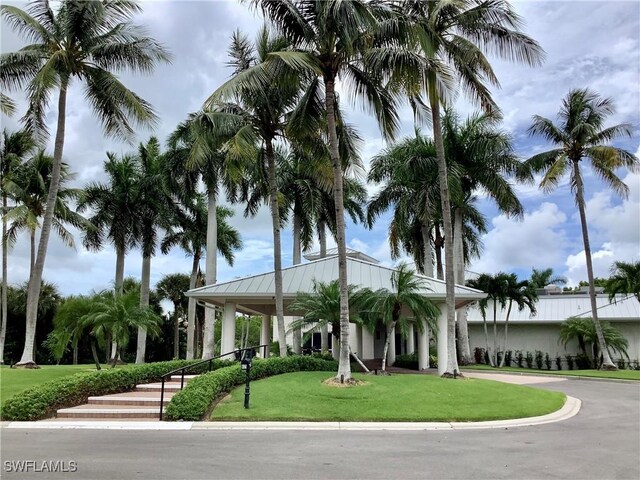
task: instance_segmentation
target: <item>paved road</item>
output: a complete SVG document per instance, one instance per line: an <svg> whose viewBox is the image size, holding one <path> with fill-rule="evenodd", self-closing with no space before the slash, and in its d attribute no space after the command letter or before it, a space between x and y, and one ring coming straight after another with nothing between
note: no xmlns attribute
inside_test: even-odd
<svg viewBox="0 0 640 480"><path fill-rule="evenodd" d="M498 430L396 432L320 431L301 432L281 431L218 431L208 430L174 431L36 430L3 429L1 434L2 478L73 479L217 479L230 478L409 479L500 479L640 479L640 384L577 380L568 381L544 384L544 388L562 391L583 400L581 413L568 420L548 425ZM7 462L18 460L61 460L77 462L77 473L43 473L19 474L7 472Z"/></svg>

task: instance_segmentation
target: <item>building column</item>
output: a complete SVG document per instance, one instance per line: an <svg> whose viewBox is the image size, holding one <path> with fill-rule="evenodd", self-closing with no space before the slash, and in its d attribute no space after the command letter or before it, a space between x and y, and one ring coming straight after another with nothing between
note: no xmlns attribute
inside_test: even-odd
<svg viewBox="0 0 640 480"><path fill-rule="evenodd" d="M418 353L418 364L419 370L424 370L429 368L429 335L428 326L425 321L422 330L418 332L418 343L417 347Z"/></svg>
<svg viewBox="0 0 640 480"><path fill-rule="evenodd" d="M321 352L324 353L328 351L329 349L328 345L329 343L328 337L329 335L328 330L328 326L329 325L325 324L321 327L320 333L321 331Z"/></svg>
<svg viewBox="0 0 640 480"><path fill-rule="evenodd" d="M261 336L260 345L267 345L266 351L262 348L260 354L267 358L268 358L270 354L271 334L271 315L262 314L261 331Z"/></svg>
<svg viewBox="0 0 640 480"><path fill-rule="evenodd" d="M446 370L448 352L447 343L447 307L444 303L439 306L441 312L438 318L437 348L438 360L438 374L442 375Z"/></svg>
<svg viewBox="0 0 640 480"><path fill-rule="evenodd" d="M362 358L363 340L363 329L362 325L358 324L356 324L355 346L354 350L356 354L359 358Z"/></svg>
<svg viewBox="0 0 640 480"><path fill-rule="evenodd" d="M236 323L236 303L224 303L221 339L221 354L234 351L236 349L235 345ZM223 358L227 359L235 359L235 355L230 355Z"/></svg>
<svg viewBox="0 0 640 480"><path fill-rule="evenodd" d="M362 331L361 343L361 347L362 351L357 353L361 359L374 359L374 336L367 328L363 328Z"/></svg>
<svg viewBox="0 0 640 480"><path fill-rule="evenodd" d="M406 346L407 348L407 354L413 354L415 351L415 332L414 325L410 324L408 328L408 334Z"/></svg>
<svg viewBox="0 0 640 480"><path fill-rule="evenodd" d="M395 332L395 328L389 333L391 340L389 346L387 357L387 364L388 366L392 366L395 362L396 358L396 351Z"/></svg>

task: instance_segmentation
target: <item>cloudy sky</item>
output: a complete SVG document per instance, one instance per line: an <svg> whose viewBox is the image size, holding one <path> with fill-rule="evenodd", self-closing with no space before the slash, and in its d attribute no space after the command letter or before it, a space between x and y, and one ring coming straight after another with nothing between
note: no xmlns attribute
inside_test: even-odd
<svg viewBox="0 0 640 480"><path fill-rule="evenodd" d="M534 69L493 61L502 86L493 93L504 114L504 128L513 135L518 154L524 158L550 147L541 139L528 137L526 132L533 114L554 118L563 96L572 88L590 87L614 99L618 110L609 123L629 122L633 127L633 137L619 140L616 145L640 155L640 4L636 1L542 1L514 2L516 10L525 18L526 32L537 40L548 53L544 67ZM137 141L145 141L152 133L163 140L188 113L199 109L203 102L228 76L226 51L232 31L238 29L253 36L262 20L246 7L234 1L173 1L144 1L144 12L137 20L175 55L173 64L160 67L150 78L123 76L124 83L154 105L162 121L154 131L139 131ZM480 203L491 230L485 235L483 255L468 268L476 272L513 271L526 278L533 268L553 267L556 273L564 274L572 285L586 278L580 226L575 206L566 183L549 196L539 192L536 185L517 186L526 211L523 221L500 216L487 200ZM605 277L613 260L640 259L640 176L620 171L631 191L627 200L618 198L587 170L588 215L596 275ZM82 90L77 84L71 89L67 111L67 130L64 159L77 174L77 185L103 179L102 168L106 150L125 154L133 147L104 138L97 122L82 97ZM46 263L45 279L55 283L64 294L81 293L108 287L114 276L115 254L110 247L97 253L67 248L53 236ZM231 223L241 231L244 247L233 268L219 260L219 282L272 268L271 218L264 207L254 219L244 219L241 206L235 206L236 214ZM384 216L371 231L349 223L347 235L348 245L392 265L387 240L388 216ZM357 126L365 140L362 154L365 162L385 146L372 117L351 106L348 119ZM178 248L167 255L153 258L152 283L168 273L189 271L190 262ZM22 283L28 276L28 241L25 235L9 253L9 282ZM23 43L3 23L1 37L1 52L17 50ZM126 275L140 277L141 254L133 250L126 259ZM289 228L283 232L284 266L291 264L291 236ZM404 110L402 135L413 134L411 114ZM465 116L475 109L462 97L457 100L457 110ZM2 117L3 128L16 129L18 120ZM52 109L46 118L52 126L58 114Z"/></svg>

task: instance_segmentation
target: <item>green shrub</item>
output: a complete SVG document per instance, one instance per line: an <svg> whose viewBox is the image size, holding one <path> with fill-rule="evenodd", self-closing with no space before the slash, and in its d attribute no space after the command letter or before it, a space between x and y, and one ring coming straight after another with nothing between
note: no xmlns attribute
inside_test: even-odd
<svg viewBox="0 0 640 480"><path fill-rule="evenodd" d="M576 369L579 370L587 369L596 368L592 363L591 359L587 356L583 354L579 354L574 357L576 358L575 359Z"/></svg>
<svg viewBox="0 0 640 480"><path fill-rule="evenodd" d="M567 362L567 366L568 370L573 370L574 366L574 360L572 356L570 355L565 355L566 360Z"/></svg>
<svg viewBox="0 0 640 480"><path fill-rule="evenodd" d="M548 353L545 353L544 362L545 366L547 370L551 370L552 362L552 361Z"/></svg>
<svg viewBox="0 0 640 480"><path fill-rule="evenodd" d="M195 361L176 360L172 361L127 366L123 368L101 370L89 373L79 373L47 382L26 390L8 399L2 407L2 420L31 421L51 417L58 409L76 406L87 402L88 397L125 392L131 390L138 384L159 381L161 376L175 369L195 363ZM228 361L213 360L213 368L219 368L232 364ZM200 373L207 369L209 365L205 364L194 369L193 373Z"/></svg>
<svg viewBox="0 0 640 480"><path fill-rule="evenodd" d="M535 364L537 369L541 370L543 365L543 355L542 351L538 350L536 350L535 353Z"/></svg>
<svg viewBox="0 0 640 480"><path fill-rule="evenodd" d="M511 350L509 350L505 352L505 366L510 367L511 367L512 363L512 355L513 355Z"/></svg>
<svg viewBox="0 0 640 480"><path fill-rule="evenodd" d="M525 357L525 362L527 366L527 368L533 368L533 360L534 358L532 353L528 351L527 350Z"/></svg>
<svg viewBox="0 0 640 480"><path fill-rule="evenodd" d="M562 358L561 356L557 356L555 359L556 369L560 371L561 369L562 371Z"/></svg>
<svg viewBox="0 0 640 480"><path fill-rule="evenodd" d="M190 381L185 388L174 395L168 405L166 411L165 420L199 421L205 416L216 399L227 393L235 387L245 382L246 375L239 365L232 365L197 377ZM266 359L257 359L253 361L250 373L253 380L296 371L337 371L338 364L333 360L326 360L309 356L300 356L296 355L283 358L277 357Z"/></svg>
<svg viewBox="0 0 640 480"><path fill-rule="evenodd" d="M524 356L522 352L518 350L516 352L516 362L518 367L523 368Z"/></svg>
<svg viewBox="0 0 640 480"><path fill-rule="evenodd" d="M414 354L397 355L395 361L394 366L400 368L404 368L414 370L419 370L418 357L417 353L412 353Z"/></svg>

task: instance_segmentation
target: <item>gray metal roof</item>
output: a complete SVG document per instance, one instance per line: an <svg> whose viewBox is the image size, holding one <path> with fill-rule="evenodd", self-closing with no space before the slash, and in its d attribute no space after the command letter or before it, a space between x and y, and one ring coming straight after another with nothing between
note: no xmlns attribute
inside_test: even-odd
<svg viewBox="0 0 640 480"><path fill-rule="evenodd" d="M371 263L377 264L380 262L374 258L359 251L350 248L346 248L347 257L354 258L365 261ZM304 255L304 258L311 261L320 259L321 255L319 251L315 252ZM333 248L326 251L325 257L330 257L338 255L338 248Z"/></svg>
<svg viewBox="0 0 640 480"><path fill-rule="evenodd" d="M591 308L589 296L584 294L576 295L558 295L540 296L536 305L537 313L534 317L526 306L523 311L519 311L514 306L509 319L509 323L538 323L542 322L553 323L560 323L572 316L585 317L591 317ZM607 295L597 295L596 300L598 307L598 316L599 320L616 321L635 321L640 322L640 303L632 296L621 295L617 297L615 302L610 302ZM482 316L478 305L474 304L468 308L468 321L472 323L482 322ZM506 315L506 309L497 308L497 322L504 322ZM487 321L493 321L493 309L491 303L487 309Z"/></svg>
<svg viewBox="0 0 640 480"><path fill-rule="evenodd" d="M189 290L186 295L211 303L222 305L225 301L234 302L239 305L246 305L245 309L238 307L239 311L272 313L275 292L274 271ZM300 292L312 293L313 281L328 282L338 279L338 257L334 256L282 269L283 283L283 296L285 300L285 310L289 302ZM394 270L355 258L347 257L347 276L349 284L370 288L374 290L385 288L392 290L391 279ZM445 300L446 293L444 281L419 275L429 288L423 292L426 297L436 300ZM463 286L456 285L456 301L458 307L485 297L485 293Z"/></svg>

